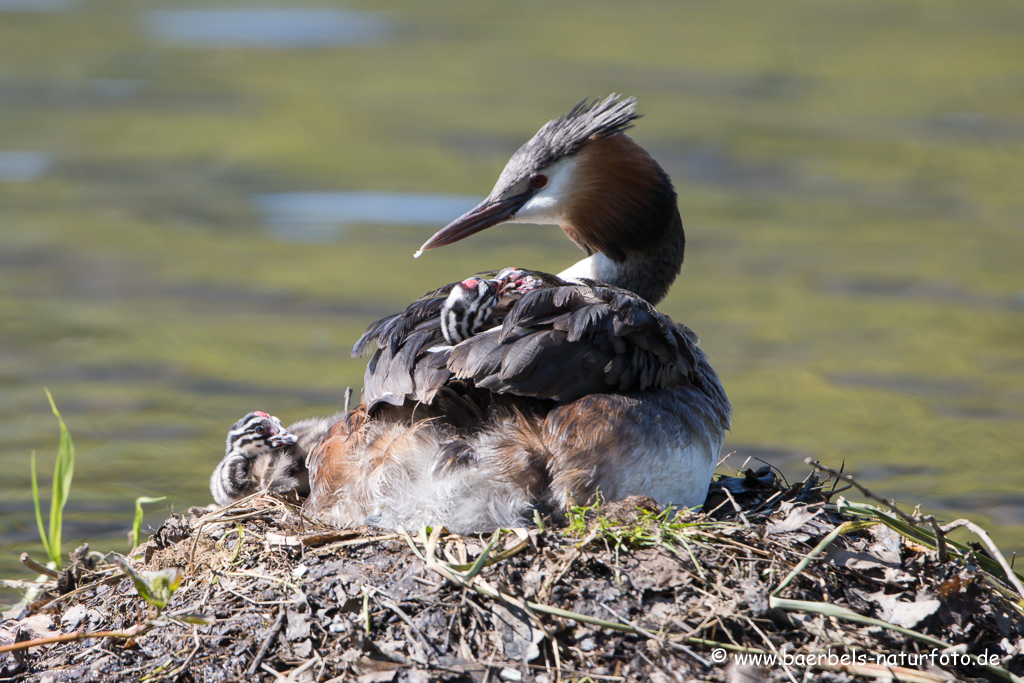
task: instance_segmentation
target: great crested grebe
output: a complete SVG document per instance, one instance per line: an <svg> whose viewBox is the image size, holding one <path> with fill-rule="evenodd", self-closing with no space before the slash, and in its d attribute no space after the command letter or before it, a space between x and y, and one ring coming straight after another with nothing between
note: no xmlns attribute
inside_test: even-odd
<svg viewBox="0 0 1024 683"><path fill-rule="evenodd" d="M512 156L487 199L428 239L420 251L447 245L499 223L557 224L589 256L556 276L517 269L477 275L429 293L403 311L372 324L353 349L357 355L377 344L365 374L363 403L331 427L307 457L311 488L304 510L318 519L344 526L368 523L386 527L441 524L458 533L519 524L534 505L559 510L597 494L609 501L640 493L665 504L690 507L702 505L730 419L731 405L692 332L655 310L681 269L686 239L669 177L644 149L624 134L637 118L634 99L615 96L576 106L566 115L548 123Z"/></svg>

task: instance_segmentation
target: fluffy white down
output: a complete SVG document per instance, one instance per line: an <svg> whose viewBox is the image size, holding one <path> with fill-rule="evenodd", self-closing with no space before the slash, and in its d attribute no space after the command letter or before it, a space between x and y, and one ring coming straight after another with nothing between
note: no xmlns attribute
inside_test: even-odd
<svg viewBox="0 0 1024 683"><path fill-rule="evenodd" d="M356 490L345 491L333 505L328 516L330 521L340 526L372 525L387 528L401 527L410 529L440 524L457 533L467 533L519 526L526 522L523 516L532 504L526 493L498 472L496 460L483 443L477 446L477 463L451 472L436 472L435 468L442 445L431 429L419 429L413 435L405 434L400 456L362 480Z"/></svg>
<svg viewBox="0 0 1024 683"><path fill-rule="evenodd" d="M485 435L473 444L477 462L451 472L437 473L434 468L442 445L430 428L418 430L402 447L402 455L360 482L357 490L349 490L335 502L325 520L341 526L373 525L378 527L415 529L427 525L443 525L455 533L481 532L523 525L528 522L534 501L526 491L505 474L496 450ZM592 482L610 501L633 495L650 496L662 504L693 508L703 504L721 444L696 438L681 425L661 430L628 452L619 467ZM551 491L553 501L563 507L584 501L571 499L570 491Z"/></svg>
<svg viewBox="0 0 1024 683"><path fill-rule="evenodd" d="M228 481L230 481L226 473L228 467L234 466L238 466L239 462L244 460L244 456L237 454L226 457L216 467L210 479L210 490L215 501L218 505L225 506L233 503L233 498L227 488Z"/></svg>

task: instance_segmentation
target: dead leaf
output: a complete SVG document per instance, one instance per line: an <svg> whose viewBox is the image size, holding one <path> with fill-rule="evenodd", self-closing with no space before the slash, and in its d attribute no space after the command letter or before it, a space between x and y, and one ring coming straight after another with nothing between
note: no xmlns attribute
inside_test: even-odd
<svg viewBox="0 0 1024 683"><path fill-rule="evenodd" d="M822 512L822 508L812 511L806 506L787 506L787 502L780 506L779 516L788 510L784 519L778 520L775 514L768 522L766 526L766 533L770 535L797 531Z"/></svg>
<svg viewBox="0 0 1024 683"><path fill-rule="evenodd" d="M852 552L842 548L832 548L827 552L825 559L835 565L847 568L861 573L864 578L875 580L885 584L898 585L911 583L915 580L914 576L902 570L899 564L893 564L882 560L874 554Z"/></svg>
<svg viewBox="0 0 1024 683"><path fill-rule="evenodd" d="M492 605L492 613L501 633L501 639L505 655L508 659L516 659L527 663L537 658L540 653L539 644L544 637L544 633L531 622L525 612L515 607L510 607L497 602Z"/></svg>
<svg viewBox="0 0 1024 683"><path fill-rule="evenodd" d="M289 641L299 641L309 638L310 634L310 623L308 615L292 610L287 610L287 617L286 636Z"/></svg>
<svg viewBox="0 0 1024 683"><path fill-rule="evenodd" d="M636 589L661 591L670 590L678 586L690 583L691 577L683 568L679 559L656 550L636 552L636 563L627 574L630 583Z"/></svg>
<svg viewBox="0 0 1024 683"><path fill-rule="evenodd" d="M886 595L883 591L866 595L872 600L878 604L880 608L879 618L890 623L907 628L911 628L936 611L941 604L940 600L932 599L920 599L913 601L902 601L898 599L903 593Z"/></svg>
<svg viewBox="0 0 1024 683"><path fill-rule="evenodd" d="M878 557L880 561L897 566L901 564L901 553L902 537L894 530L883 524L877 524L868 530L874 540L867 548L868 552Z"/></svg>
<svg viewBox="0 0 1024 683"><path fill-rule="evenodd" d="M67 609L61 617L61 626L65 633L77 630L86 615L87 609L86 605L78 604Z"/></svg>

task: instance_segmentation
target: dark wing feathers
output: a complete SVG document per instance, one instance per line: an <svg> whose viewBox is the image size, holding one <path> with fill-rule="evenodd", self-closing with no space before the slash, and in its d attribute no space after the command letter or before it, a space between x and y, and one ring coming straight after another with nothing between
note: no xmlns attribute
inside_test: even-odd
<svg viewBox="0 0 1024 683"><path fill-rule="evenodd" d="M588 331L606 327L610 313L609 308L602 306L581 306L571 311L565 318L564 327L568 341L575 342L581 340Z"/></svg>
<svg viewBox="0 0 1024 683"><path fill-rule="evenodd" d="M429 293L400 313L374 323L357 343L353 353L363 352L372 342L378 346L366 370L364 399L370 407L382 402L400 406L406 399L430 404L441 388L456 389L460 380L485 391L544 399L571 400L587 394L665 388L702 382L703 355L696 346L696 337L687 327L678 325L631 292L596 283L566 284L549 275L541 289L506 296L492 312L491 328L452 347L446 345L437 322L442 303L454 284Z"/></svg>
<svg viewBox="0 0 1024 683"><path fill-rule="evenodd" d="M408 306L404 311L385 317L370 325L353 347L352 352L353 357L362 357L375 342L379 347L388 345L391 340L401 340L407 338L411 331L424 324L436 320L447 295L456 283L447 287L422 297Z"/></svg>
<svg viewBox="0 0 1024 683"><path fill-rule="evenodd" d="M449 366L454 375L495 391L558 400L571 400L588 393L614 391L633 391L690 384L699 361L699 354L688 330L677 325L646 302L628 291L606 286L568 285L527 292L505 317L500 335L485 333L466 340L452 349Z"/></svg>
<svg viewBox="0 0 1024 683"><path fill-rule="evenodd" d="M543 357L545 346L555 341L551 335L537 334L527 334L506 347L501 363L500 376L504 381L510 382L523 381L543 369L538 366L543 364Z"/></svg>

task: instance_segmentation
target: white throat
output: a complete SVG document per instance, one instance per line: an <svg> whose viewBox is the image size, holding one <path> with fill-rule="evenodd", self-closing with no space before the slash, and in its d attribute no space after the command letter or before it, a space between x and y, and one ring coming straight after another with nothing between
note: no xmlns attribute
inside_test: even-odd
<svg viewBox="0 0 1024 683"><path fill-rule="evenodd" d="M618 266L605 255L598 252L580 261L558 274L560 278L564 280L577 282L582 278L595 280L609 284L613 283L618 272Z"/></svg>

